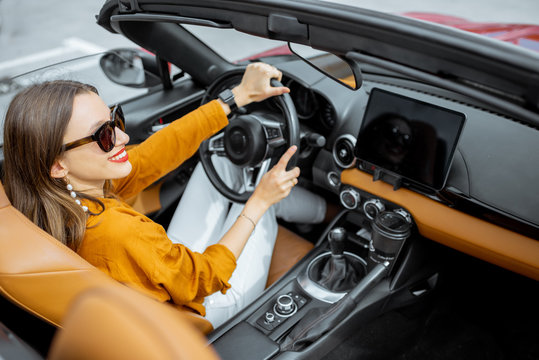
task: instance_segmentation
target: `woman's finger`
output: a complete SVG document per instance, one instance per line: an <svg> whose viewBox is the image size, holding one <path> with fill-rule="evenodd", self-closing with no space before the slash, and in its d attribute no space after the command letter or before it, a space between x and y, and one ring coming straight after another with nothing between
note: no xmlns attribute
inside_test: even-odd
<svg viewBox="0 0 539 360"><path fill-rule="evenodd" d="M290 181L290 180L298 178L300 174L300 169L297 167L295 167L295 168L289 171L287 171L283 172L281 177L280 178L282 183L284 183Z"/></svg>
<svg viewBox="0 0 539 360"><path fill-rule="evenodd" d="M282 77L282 72L280 71L276 68L275 67L268 64L264 64L264 69L267 76L271 78L274 78L280 81Z"/></svg>
<svg viewBox="0 0 539 360"><path fill-rule="evenodd" d="M286 87L270 87L268 91L268 97L281 95L285 93L289 93L290 91L290 89Z"/></svg>
<svg viewBox="0 0 539 360"><path fill-rule="evenodd" d="M298 179L294 177L295 178L290 179L289 182L291 183L291 187L293 187L298 183Z"/></svg>
<svg viewBox="0 0 539 360"><path fill-rule="evenodd" d="M275 166L278 167L285 169L289 161L297 150L297 146L295 145L293 145L283 154L278 162Z"/></svg>

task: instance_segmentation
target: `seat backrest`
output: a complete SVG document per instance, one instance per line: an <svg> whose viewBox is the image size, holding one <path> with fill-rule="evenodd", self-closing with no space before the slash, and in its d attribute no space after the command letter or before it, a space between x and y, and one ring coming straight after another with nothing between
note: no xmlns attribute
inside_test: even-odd
<svg viewBox="0 0 539 360"><path fill-rule="evenodd" d="M61 326L63 318L69 306L78 295L87 290L96 287L102 289L127 288L103 273L83 259L73 251L58 241L38 227L11 205L0 182L0 294L27 311L44 320L56 326ZM202 331L207 333L213 329L210 322L199 316L192 314L191 321Z"/></svg>
<svg viewBox="0 0 539 360"><path fill-rule="evenodd" d="M76 296L82 291L95 286L116 286L115 282L51 236L39 228L11 205L0 183L0 291L2 295L24 309L56 326L60 325L68 306Z"/></svg>
<svg viewBox="0 0 539 360"><path fill-rule="evenodd" d="M87 291L77 298L64 319L64 327L56 335L49 353L49 360L88 359L139 359L180 360L184 359L211 360L218 358L212 348L207 346L205 338L186 320L184 313L167 304L160 303L128 288L94 288Z"/></svg>

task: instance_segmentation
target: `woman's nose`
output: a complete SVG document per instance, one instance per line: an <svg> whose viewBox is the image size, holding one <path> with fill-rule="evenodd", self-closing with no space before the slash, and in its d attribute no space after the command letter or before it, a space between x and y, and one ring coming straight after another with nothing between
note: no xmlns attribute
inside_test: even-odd
<svg viewBox="0 0 539 360"><path fill-rule="evenodd" d="M116 136L116 142L115 146L124 145L126 145L129 141L130 139L128 134L127 134L119 128L117 127L115 128Z"/></svg>

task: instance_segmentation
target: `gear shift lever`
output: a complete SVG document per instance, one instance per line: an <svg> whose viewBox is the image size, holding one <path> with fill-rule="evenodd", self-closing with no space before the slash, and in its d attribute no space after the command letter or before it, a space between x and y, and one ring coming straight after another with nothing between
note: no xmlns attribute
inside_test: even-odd
<svg viewBox="0 0 539 360"><path fill-rule="evenodd" d="M331 229L328 235L328 239L331 251L331 254L321 258L318 262L311 267L310 278L319 285L331 291L337 292L341 292L349 290L357 284L364 273L364 266L351 256L347 256L344 252L346 237L346 230L342 227Z"/></svg>
<svg viewBox="0 0 539 360"><path fill-rule="evenodd" d="M346 235L346 231L343 227L339 227L331 230L328 235L328 239L330 246L332 256L341 257L343 256L344 249L345 245Z"/></svg>

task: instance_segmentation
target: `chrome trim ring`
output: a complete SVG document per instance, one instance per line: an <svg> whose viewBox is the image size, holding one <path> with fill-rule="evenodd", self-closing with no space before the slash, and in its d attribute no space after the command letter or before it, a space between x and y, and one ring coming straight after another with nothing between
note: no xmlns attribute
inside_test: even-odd
<svg viewBox="0 0 539 360"><path fill-rule="evenodd" d="M304 291L312 297L324 302L332 304L338 301L344 297L348 292L334 292L323 287L317 284L317 283L310 279L309 274L310 270L315 263L324 257L331 256L331 251L327 251L315 257L310 263L305 271L298 276L297 281ZM356 258L360 263L366 267L368 265L364 259L353 253L347 252L345 250L344 254L351 257Z"/></svg>
<svg viewBox="0 0 539 360"><path fill-rule="evenodd" d="M373 220L375 216L386 209L384 205L380 200L376 199L370 199L366 201L365 201L363 205L363 211L365 215L368 219ZM371 217L365 208L369 205L374 205L377 210L376 214L374 217Z"/></svg>
<svg viewBox="0 0 539 360"><path fill-rule="evenodd" d="M339 175L335 172L332 171L327 174L327 178L329 185L333 187L337 187L341 184Z"/></svg>
<svg viewBox="0 0 539 360"><path fill-rule="evenodd" d="M349 134L345 134L340 136L335 140L333 147L332 154L334 159L338 166L342 167L343 168L347 168L351 167L355 159L355 157L353 154L353 148L355 148L356 143L356 139L353 135ZM337 155L337 144L338 144L340 140L347 140L351 143L352 147L352 162L348 163L349 164L344 163L340 160L339 159Z"/></svg>
<svg viewBox="0 0 539 360"><path fill-rule="evenodd" d="M361 201L361 197L359 193L353 189L348 187L346 188L340 192L339 197L341 203L344 207L348 209L353 210L357 208ZM345 200L343 200L343 196L346 194L350 195L353 199L354 203L352 204L347 204Z"/></svg>

